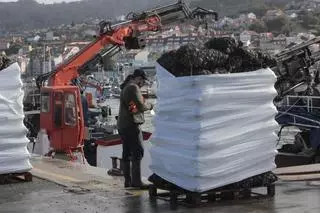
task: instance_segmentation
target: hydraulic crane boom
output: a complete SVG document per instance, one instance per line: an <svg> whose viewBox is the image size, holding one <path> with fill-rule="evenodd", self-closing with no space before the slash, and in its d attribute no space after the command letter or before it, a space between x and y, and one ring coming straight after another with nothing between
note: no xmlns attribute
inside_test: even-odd
<svg viewBox="0 0 320 213"><path fill-rule="evenodd" d="M113 24L103 21L99 24L99 34L93 42L84 48L74 56L56 68L56 70L51 73L42 75L38 77L37 82L38 87L43 86L44 81L49 80L48 86L57 86L70 85L70 80L77 78L86 71L87 63L91 62L95 63L100 60L105 55L113 51L118 50L120 46L124 46L128 49L142 49L145 45L144 40L139 37L142 32L156 32L161 30L162 25L164 25L179 21L184 19L203 18L208 15L214 15L216 20L218 17L217 13L207 10L201 8L191 9L188 4L180 0L177 3L151 9L138 14L134 13L129 13L126 20L119 23ZM110 50L103 54L99 54L105 47L107 45L112 45Z"/></svg>
<svg viewBox="0 0 320 213"><path fill-rule="evenodd" d="M99 25L99 32L95 40L69 59L56 68L53 72L40 75L37 79L37 85L41 90L40 129L46 130L50 140L50 144L53 150L71 153L71 151L82 147L84 139L88 140L87 134L88 130L85 123L85 111L83 107L86 103L80 93L81 84L85 84L84 80L82 76L88 75L99 62L101 62L104 56L111 56L117 53L123 46L127 49L142 49L145 45L144 39L141 37L144 32L156 32L161 30L163 25L165 25L186 19L193 19L198 18L201 22L205 16L212 16L216 19L218 18L217 13L212 11L206 10L201 8L191 9L189 5L183 1L179 0L177 3L159 7L139 13L130 13L127 17L125 21L113 24L103 21ZM44 83L48 80L47 87Z"/></svg>

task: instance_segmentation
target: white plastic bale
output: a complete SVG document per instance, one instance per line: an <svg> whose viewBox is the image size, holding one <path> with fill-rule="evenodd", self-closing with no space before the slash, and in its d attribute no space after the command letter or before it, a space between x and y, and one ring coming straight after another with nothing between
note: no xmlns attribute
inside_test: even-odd
<svg viewBox="0 0 320 213"><path fill-rule="evenodd" d="M237 182L249 177L273 170L275 166L275 161L277 137L275 133L278 129L278 125L274 118L277 112L273 104L273 100L276 95L274 85L276 77L271 69L264 69L243 73L206 75L202 76L175 77L157 63L157 78L159 86L157 93L158 100L156 109L157 113L153 121L155 128L152 139L151 157L152 161L150 167L153 172L168 181L178 186L191 191L201 192Z"/></svg>
<svg viewBox="0 0 320 213"><path fill-rule="evenodd" d="M0 108L1 112L0 117L0 174L3 174L29 171L32 167L29 160L30 154L27 149L27 145L29 141L26 136L27 130L23 123L24 118L23 103L24 92L22 91L23 84L20 77L21 73L19 65L16 62L7 68L0 71L0 78L2 82L0 85Z"/></svg>

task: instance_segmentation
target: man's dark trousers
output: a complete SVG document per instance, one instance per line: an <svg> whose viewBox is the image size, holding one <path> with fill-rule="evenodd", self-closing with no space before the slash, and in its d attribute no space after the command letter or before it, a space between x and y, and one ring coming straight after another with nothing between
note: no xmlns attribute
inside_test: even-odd
<svg viewBox="0 0 320 213"><path fill-rule="evenodd" d="M141 185L141 161L144 155L144 149L142 144L143 138L142 132L140 126L136 124L133 124L125 128L118 130L121 137L123 150L122 155L123 165L123 169L125 180L125 187L132 187ZM130 160L132 161L132 167L131 169Z"/></svg>

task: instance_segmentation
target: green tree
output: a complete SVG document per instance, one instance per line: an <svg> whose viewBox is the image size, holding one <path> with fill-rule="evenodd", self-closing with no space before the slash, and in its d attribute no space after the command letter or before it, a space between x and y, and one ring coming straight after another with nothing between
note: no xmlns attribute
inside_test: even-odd
<svg viewBox="0 0 320 213"><path fill-rule="evenodd" d="M292 24L291 26L288 22L288 24L286 24L281 28L280 33L287 35L289 35L289 34L292 30Z"/></svg>
<svg viewBox="0 0 320 213"><path fill-rule="evenodd" d="M284 16L282 16L275 19L269 20L268 20L265 22L268 29L268 31L275 33L279 33L280 32L285 31L289 28L290 24L290 20Z"/></svg>
<svg viewBox="0 0 320 213"><path fill-rule="evenodd" d="M249 26L249 30L256 31L254 32L261 33L266 32L268 29L266 25L263 21L257 21L253 23Z"/></svg>
<svg viewBox="0 0 320 213"><path fill-rule="evenodd" d="M13 44L9 49L5 50L6 54L6 55L10 56L11 55L18 54L19 50L23 47L21 45L17 44Z"/></svg>
<svg viewBox="0 0 320 213"><path fill-rule="evenodd" d="M315 35L318 36L320 36L320 25L315 25L313 30Z"/></svg>
<svg viewBox="0 0 320 213"><path fill-rule="evenodd" d="M262 6L258 5L260 6L255 6L254 9L253 7L251 11L258 17L263 17L270 8L270 7L265 4L260 5Z"/></svg>
<svg viewBox="0 0 320 213"><path fill-rule="evenodd" d="M314 15L316 14L311 13L307 13L307 14L302 15L300 21L301 19L301 24L307 29L311 29L316 25L318 25L320 21L318 17L318 16Z"/></svg>

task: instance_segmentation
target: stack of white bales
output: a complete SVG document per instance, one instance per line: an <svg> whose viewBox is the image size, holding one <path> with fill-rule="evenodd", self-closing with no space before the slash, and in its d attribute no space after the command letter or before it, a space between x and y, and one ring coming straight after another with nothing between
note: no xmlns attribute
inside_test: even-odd
<svg viewBox="0 0 320 213"><path fill-rule="evenodd" d="M271 69L264 69L244 73L220 74L197 76L175 77L157 63L157 76L159 87L157 93L158 100L157 105L157 114L154 119L155 131L151 140L152 144L151 155L152 162L150 166L152 172L164 179L185 189L196 192L202 192L233 183L270 171L275 168L276 143L277 139L275 132L278 128L278 124L274 119L277 111L273 104L273 100L276 95L274 85L276 77Z"/></svg>
<svg viewBox="0 0 320 213"><path fill-rule="evenodd" d="M0 71L0 78L1 82L0 87L0 154L0 174L17 173L29 171L32 167L29 161L30 155L27 149L27 145L29 141L26 137L27 130L23 123L24 116L23 107L23 99L24 93L22 89L23 84L20 77L21 73L19 65L15 63L10 66Z"/></svg>

